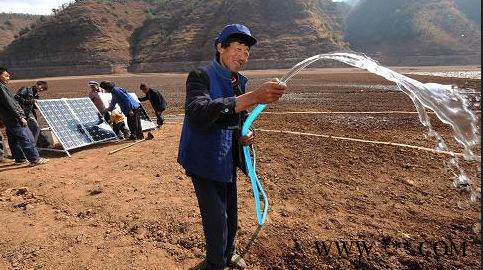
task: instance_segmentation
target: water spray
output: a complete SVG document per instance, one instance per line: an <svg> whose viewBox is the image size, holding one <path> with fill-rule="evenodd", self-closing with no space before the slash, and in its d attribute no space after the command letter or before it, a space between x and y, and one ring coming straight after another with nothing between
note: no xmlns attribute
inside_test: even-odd
<svg viewBox="0 0 483 270"><path fill-rule="evenodd" d="M470 200L475 201L480 198L480 193L459 165L458 157L447 145L441 135L433 129L426 109L433 111L440 121L450 126L453 130L453 138L463 147L464 160L475 161L479 160L478 156L474 154L473 150L475 146L480 144L480 140L476 115L469 109L470 105L467 98L455 86L430 83L425 84L398 73L380 65L372 59L362 54L343 52L326 54L319 54L301 61L285 74L279 82L281 84L287 84L289 80L309 65L320 60L335 60L359 68L364 69L371 73L381 76L397 85L399 89L410 97L417 110L420 122L428 130L427 135L435 139L438 145L435 150L449 152L452 158L447 162L455 177L454 186L461 187L470 192ZM252 236L242 254L246 254L265 222L268 212L269 201L256 174L255 161L255 151L244 145L243 150L245 161L252 187L258 224L258 228ZM247 136L249 128L262 111L266 108L267 104L259 104L252 111L242 127L242 136ZM261 199L263 203L263 212L261 208ZM251 151L254 156L252 160Z"/></svg>

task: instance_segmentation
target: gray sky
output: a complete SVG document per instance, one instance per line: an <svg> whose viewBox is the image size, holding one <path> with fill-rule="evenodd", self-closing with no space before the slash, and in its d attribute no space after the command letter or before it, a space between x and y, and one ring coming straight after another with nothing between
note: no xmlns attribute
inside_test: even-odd
<svg viewBox="0 0 483 270"><path fill-rule="evenodd" d="M52 8L57 8L63 4L63 3L67 3L73 0L0 0L0 12L11 13L23 13L43 15L48 15L52 13Z"/></svg>

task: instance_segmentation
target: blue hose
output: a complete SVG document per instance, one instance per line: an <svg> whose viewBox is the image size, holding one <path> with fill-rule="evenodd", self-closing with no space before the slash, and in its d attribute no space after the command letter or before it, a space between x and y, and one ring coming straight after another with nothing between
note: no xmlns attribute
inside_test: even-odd
<svg viewBox="0 0 483 270"><path fill-rule="evenodd" d="M265 223L267 217L269 204L268 199L258 178L256 172L255 164L255 160L252 160L250 153L250 148L247 144L243 146L243 151L245 159L245 163L247 168L253 191L258 224L261 226ZM241 134L243 136L247 136L249 129L253 122L258 116L266 107L266 104L258 104L253 110L243 125ZM261 209L260 200L260 193L263 198L264 208L262 213ZM255 157L255 150L253 150L254 155Z"/></svg>

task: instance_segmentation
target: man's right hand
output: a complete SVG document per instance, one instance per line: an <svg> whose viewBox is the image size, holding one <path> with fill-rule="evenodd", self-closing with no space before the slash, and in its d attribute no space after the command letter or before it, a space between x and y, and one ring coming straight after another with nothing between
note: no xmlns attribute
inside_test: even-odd
<svg viewBox="0 0 483 270"><path fill-rule="evenodd" d="M271 103L276 101L286 92L287 88L286 84L282 84L276 79L273 80L268 82L263 83L258 89L257 88L254 92L256 95L257 99L257 103L266 104Z"/></svg>
<svg viewBox="0 0 483 270"><path fill-rule="evenodd" d="M20 124L25 127L27 126L27 122L26 118L22 118L24 117L20 118Z"/></svg>
<svg viewBox="0 0 483 270"><path fill-rule="evenodd" d="M265 104L272 103L278 100L287 90L287 85L280 83L278 79L273 80L268 82L263 83L259 88L255 90L236 97L235 113L237 113L250 108L255 105L260 104Z"/></svg>

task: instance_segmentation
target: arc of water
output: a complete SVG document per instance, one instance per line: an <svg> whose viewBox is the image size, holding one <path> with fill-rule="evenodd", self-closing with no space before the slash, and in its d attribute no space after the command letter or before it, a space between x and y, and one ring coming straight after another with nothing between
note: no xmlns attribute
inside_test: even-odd
<svg viewBox="0 0 483 270"><path fill-rule="evenodd" d="M477 160L477 156L471 149L481 141L478 135L477 119L475 114L470 110L468 101L453 86L428 83L424 84L380 65L375 61L364 55L356 53L338 52L334 53L316 55L300 62L287 72L279 82L285 84L299 72L311 64L322 59L339 61L349 65L363 69L396 83L399 89L409 96L417 110L420 122L428 129L429 136L436 138L438 145L438 150L452 152L438 133L433 130L426 109L431 109L442 122L452 127L455 140L464 147L465 160ZM258 222L260 226L264 224L268 213L268 199L265 193L256 173L255 160L251 158L249 146L243 146L245 161L253 191ZM266 108L266 104L259 104L252 111L242 127L242 136L246 136L251 125L260 114ZM455 174L456 178L455 184L472 185L471 181L466 176L463 170L459 167L457 158L453 156L449 163L453 167L459 172L459 176ZM480 195L472 188L471 199L477 199ZM260 194L263 199L264 205L262 213L260 202Z"/></svg>

